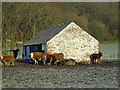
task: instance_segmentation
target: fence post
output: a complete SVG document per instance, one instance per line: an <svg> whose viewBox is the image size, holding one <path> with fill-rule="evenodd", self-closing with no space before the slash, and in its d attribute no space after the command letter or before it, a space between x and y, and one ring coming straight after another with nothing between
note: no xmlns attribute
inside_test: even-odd
<svg viewBox="0 0 120 90"><path fill-rule="evenodd" d="M109 50L108 52L108 62L109 60Z"/></svg>

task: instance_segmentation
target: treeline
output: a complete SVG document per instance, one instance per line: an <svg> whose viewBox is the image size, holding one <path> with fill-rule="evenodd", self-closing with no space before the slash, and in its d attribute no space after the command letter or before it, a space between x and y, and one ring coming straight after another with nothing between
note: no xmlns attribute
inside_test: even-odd
<svg viewBox="0 0 120 90"><path fill-rule="evenodd" d="M2 5L2 29L3 35L2 33L3 41L3 48L5 48L6 44L13 45L18 45L18 43L22 43L23 44L27 41L29 40L42 30L59 25L60 24L72 21L74 22L89 33L101 42L106 41L116 40L118 35L117 31L118 29L118 3L111 3L107 2L101 3L82 3L84 2L78 3L68 2L56 3L51 2L53 3L46 2L48 3L42 2L32 2L34 3L29 2L25 3L19 2L12 2L6 3L8 2L3 2Z"/></svg>

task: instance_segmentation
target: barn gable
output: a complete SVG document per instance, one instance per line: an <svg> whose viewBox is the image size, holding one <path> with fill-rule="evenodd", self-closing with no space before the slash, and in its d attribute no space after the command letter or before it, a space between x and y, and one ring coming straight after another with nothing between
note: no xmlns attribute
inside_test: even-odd
<svg viewBox="0 0 120 90"><path fill-rule="evenodd" d="M71 23L55 36L50 40L47 43L47 52L50 53L64 53L65 57L65 59L75 59L77 63L78 62L85 60L86 62L86 60L90 60L89 58L90 54L94 53L99 51L99 41L97 40L89 34L86 32L81 28L73 22L71 22Z"/></svg>
<svg viewBox="0 0 120 90"><path fill-rule="evenodd" d="M48 41L61 31L67 26L71 23L69 22L65 24L62 24L58 26L51 28L49 28L45 30L43 30L39 33L33 38L26 43L25 46L27 45L31 45L38 44L47 43L47 41Z"/></svg>

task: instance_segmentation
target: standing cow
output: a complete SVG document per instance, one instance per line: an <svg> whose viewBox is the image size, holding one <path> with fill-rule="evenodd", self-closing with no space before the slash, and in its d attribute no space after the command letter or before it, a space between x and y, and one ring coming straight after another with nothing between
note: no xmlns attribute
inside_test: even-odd
<svg viewBox="0 0 120 90"><path fill-rule="evenodd" d="M14 65L15 64L15 60L17 60L12 56L1 56L1 60L5 67L5 63L8 62L11 64L9 65Z"/></svg>
<svg viewBox="0 0 120 90"><path fill-rule="evenodd" d="M18 52L21 50L18 49L14 49L16 50L9 50L12 51L15 59L17 58L18 54Z"/></svg>
<svg viewBox="0 0 120 90"><path fill-rule="evenodd" d="M64 60L64 54L62 53L53 53L55 54L51 54L50 57L50 66L53 62L56 66L59 61L61 66L62 65L63 65L65 61Z"/></svg>
<svg viewBox="0 0 120 90"><path fill-rule="evenodd" d="M98 63L101 64L101 56L103 56L103 53L101 52L97 53L99 54L94 53L90 55L90 57L92 64L96 63L96 59Z"/></svg>
<svg viewBox="0 0 120 90"><path fill-rule="evenodd" d="M35 62L36 65L38 65L38 62L43 61L44 65L46 65L47 58L47 54L46 54L42 52L34 52L30 53L31 57Z"/></svg>

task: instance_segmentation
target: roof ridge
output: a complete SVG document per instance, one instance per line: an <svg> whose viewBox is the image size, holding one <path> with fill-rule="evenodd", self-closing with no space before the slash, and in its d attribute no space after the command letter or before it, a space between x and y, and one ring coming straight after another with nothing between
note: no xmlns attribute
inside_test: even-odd
<svg viewBox="0 0 120 90"><path fill-rule="evenodd" d="M27 45L36 44L45 43L57 34L61 31L72 22L68 22L64 24L65 23L63 23L57 26L45 29L41 31L30 40L24 45ZM40 43L40 41L41 41L41 42Z"/></svg>

